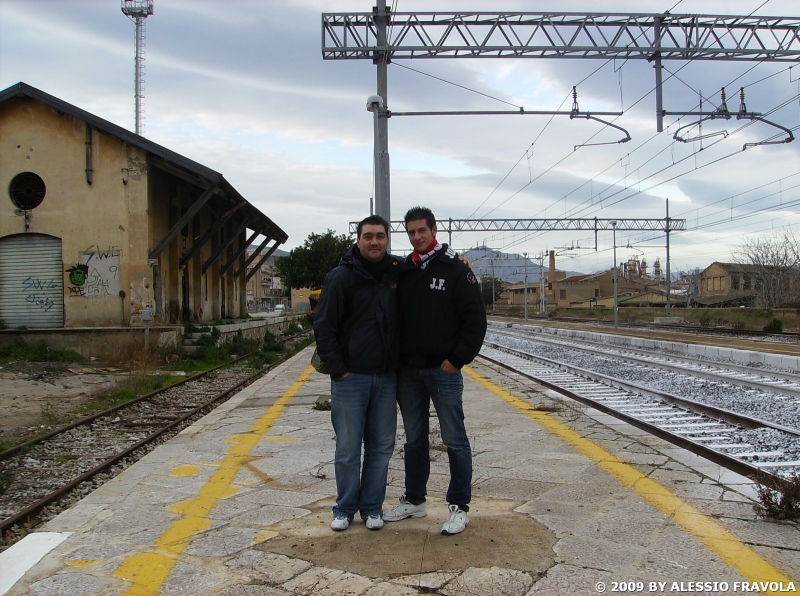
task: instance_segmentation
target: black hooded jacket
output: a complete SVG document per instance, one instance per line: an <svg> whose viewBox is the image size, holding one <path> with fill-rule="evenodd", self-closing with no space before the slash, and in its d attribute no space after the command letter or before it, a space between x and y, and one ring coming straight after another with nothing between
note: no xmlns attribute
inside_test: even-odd
<svg viewBox="0 0 800 596"><path fill-rule="evenodd" d="M470 269L460 261L454 251L444 244L442 248L432 259L424 270L418 268L409 255L403 265L400 274L400 360L405 365L424 368L439 367L446 358L458 369L472 361L480 351L487 328L487 320L479 283Z"/></svg>
<svg viewBox="0 0 800 596"><path fill-rule="evenodd" d="M357 247L353 245L342 258L338 266L326 275L313 325L319 357L330 367L331 377L335 379L349 372L369 374L380 374L394 370L398 364L397 341L397 279L401 263L400 259L389 255L390 263L388 270L380 281L374 278L355 254ZM348 324L352 325L373 301L382 284L386 287L374 308L352 331L349 337L345 337Z"/></svg>

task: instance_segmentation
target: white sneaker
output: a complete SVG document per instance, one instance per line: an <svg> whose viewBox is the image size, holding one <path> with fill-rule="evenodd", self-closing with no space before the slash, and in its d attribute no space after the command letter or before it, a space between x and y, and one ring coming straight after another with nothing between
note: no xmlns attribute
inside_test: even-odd
<svg viewBox="0 0 800 596"><path fill-rule="evenodd" d="M383 514L383 520L387 522L396 522L410 517L415 518L425 517L427 515L425 502L418 505L415 505L407 501L405 495L400 496L400 503L388 511Z"/></svg>
<svg viewBox="0 0 800 596"><path fill-rule="evenodd" d="M442 535L453 535L463 532L469 521L467 512L460 509L457 505L451 504L448 508L450 512L448 520L444 524L442 528Z"/></svg>
<svg viewBox="0 0 800 596"><path fill-rule="evenodd" d="M349 527L350 521L347 517L341 516L335 516L330 525L331 529L334 531L344 531Z"/></svg>
<svg viewBox="0 0 800 596"><path fill-rule="evenodd" d="M380 530L384 525L384 521L381 516L376 514L368 516L365 522L367 529L372 530Z"/></svg>

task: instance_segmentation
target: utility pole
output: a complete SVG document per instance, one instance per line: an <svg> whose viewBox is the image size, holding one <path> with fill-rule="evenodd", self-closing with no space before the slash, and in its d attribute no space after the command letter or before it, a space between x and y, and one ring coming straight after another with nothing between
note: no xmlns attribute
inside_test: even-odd
<svg viewBox="0 0 800 596"><path fill-rule="evenodd" d="M616 229L617 221L610 221L613 229L613 257L614 261L613 274L614 304L614 325L615 331L618 327L618 278L616 256Z"/></svg>
<svg viewBox="0 0 800 596"><path fill-rule="evenodd" d="M527 262L527 258L528 252L523 252L524 260L524 318L527 322L528 318L528 299L527 295L528 285Z"/></svg>
<svg viewBox="0 0 800 596"><path fill-rule="evenodd" d="M544 251L541 251L539 261L540 259L540 313L546 313L547 309L546 300L546 294L545 290L546 286L543 275L543 267Z"/></svg>
<svg viewBox="0 0 800 596"><path fill-rule="evenodd" d="M669 239L670 235L669 222L669 214L668 197L666 200L666 222L667 224L665 228L666 238L666 315L667 317L671 316L671 294L670 253L670 248Z"/></svg>
<svg viewBox="0 0 800 596"><path fill-rule="evenodd" d="M490 263L492 271L492 311L495 311L495 271L494 267L495 261L494 259L490 259Z"/></svg>

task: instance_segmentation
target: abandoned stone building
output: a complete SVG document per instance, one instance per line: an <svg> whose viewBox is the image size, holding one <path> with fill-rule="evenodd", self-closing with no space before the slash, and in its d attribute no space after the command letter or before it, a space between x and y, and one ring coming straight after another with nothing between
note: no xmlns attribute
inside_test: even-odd
<svg viewBox="0 0 800 596"><path fill-rule="evenodd" d="M22 82L0 92L0 192L7 194L0 202L0 319L8 328L136 327L148 323L165 325L242 316L246 313L246 281L287 237L286 233L244 197L218 172ZM254 240L259 248L248 257L245 251Z"/></svg>

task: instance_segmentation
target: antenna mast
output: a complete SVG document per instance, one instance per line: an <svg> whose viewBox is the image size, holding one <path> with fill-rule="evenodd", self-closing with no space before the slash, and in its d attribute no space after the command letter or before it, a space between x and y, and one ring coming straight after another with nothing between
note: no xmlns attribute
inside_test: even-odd
<svg viewBox="0 0 800 596"><path fill-rule="evenodd" d="M153 0L121 0L121 11L135 23L135 131L137 135L142 135L143 129L144 69L145 37L145 20L148 16L153 14Z"/></svg>

